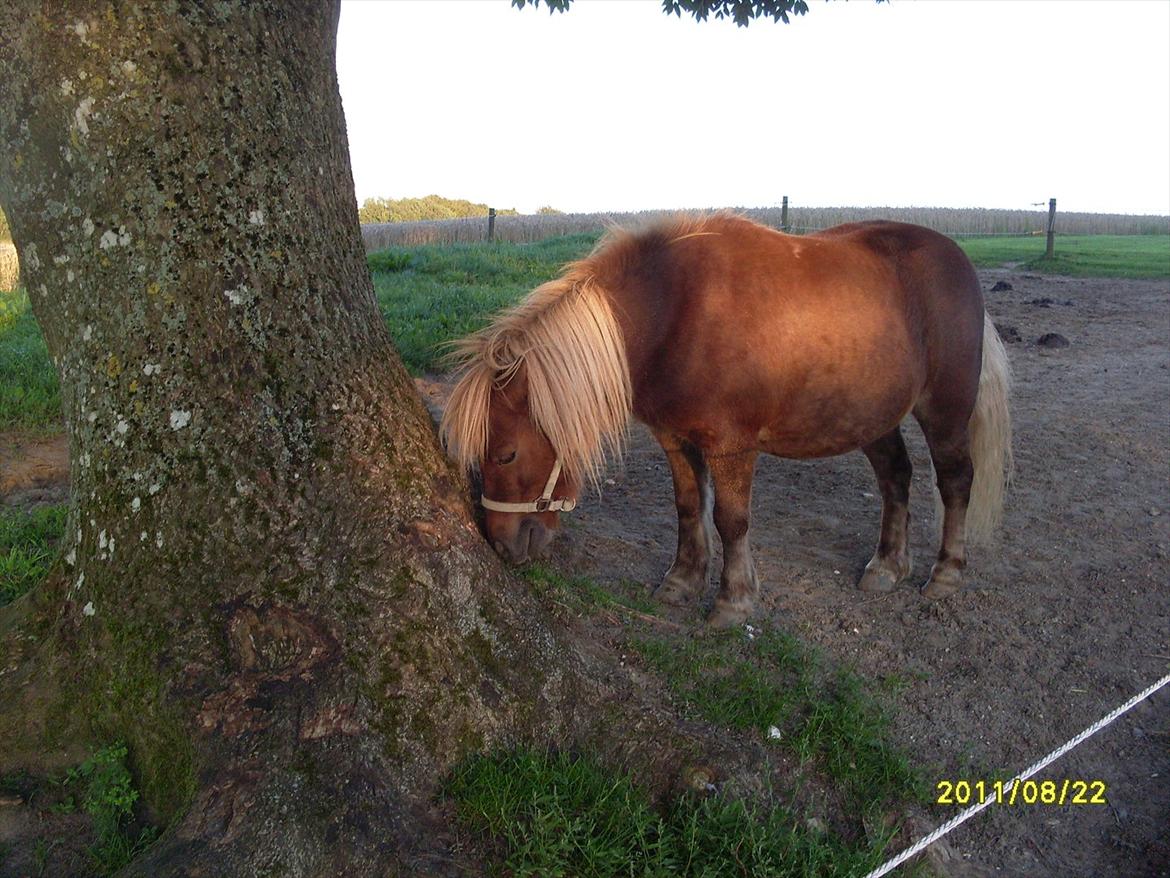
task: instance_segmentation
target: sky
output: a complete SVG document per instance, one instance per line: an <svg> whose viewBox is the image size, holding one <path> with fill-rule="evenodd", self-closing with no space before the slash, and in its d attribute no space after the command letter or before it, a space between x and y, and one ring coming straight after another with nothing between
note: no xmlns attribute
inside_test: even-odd
<svg viewBox="0 0 1170 878"><path fill-rule="evenodd" d="M776 206L786 194L793 205L989 207L1028 209L1054 196L1063 211L1170 214L1170 2L1163 0L894 0L886 3L809 0L810 12L786 25L763 20L741 29L728 21L697 22L664 14L657 0L576 0L568 13L551 15L545 7L516 10L505 0L344 0L336 57L358 200L437 194L530 213L545 204L567 212Z"/></svg>

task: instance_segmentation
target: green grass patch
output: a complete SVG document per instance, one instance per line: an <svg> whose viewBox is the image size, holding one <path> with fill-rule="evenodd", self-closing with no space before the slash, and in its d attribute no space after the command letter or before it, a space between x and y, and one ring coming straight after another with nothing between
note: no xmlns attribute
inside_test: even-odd
<svg viewBox="0 0 1170 878"><path fill-rule="evenodd" d="M58 544L64 533L67 514L67 505L37 507L28 512L17 509L0 509L0 606L4 606L27 592L42 580L55 562L58 554Z"/></svg>
<svg viewBox="0 0 1170 878"><path fill-rule="evenodd" d="M630 644L690 712L720 726L758 731L769 741L819 768L839 783L863 814L894 801L927 800L926 782L891 741L888 716L868 683L850 670L824 668L816 653L782 632L762 630L749 639L740 628L721 633L682 639L652 638L636 639Z"/></svg>
<svg viewBox="0 0 1170 878"><path fill-rule="evenodd" d="M1044 236L1013 237L975 237L957 240L975 266L995 267L1010 263L1019 263L1019 267L1034 271L1072 276L1147 279L1170 278L1170 235L1095 235L1091 236L1058 236L1055 241L1054 258L1045 259L1046 240Z"/></svg>
<svg viewBox="0 0 1170 878"><path fill-rule="evenodd" d="M654 615L658 612L659 606L644 595L642 586L636 583L624 582L613 590L605 588L587 576L566 576L543 562L532 562L521 569L521 575L538 590L571 607L589 612L604 609L623 608L647 615Z"/></svg>
<svg viewBox="0 0 1170 878"><path fill-rule="evenodd" d="M61 784L66 796L52 806L52 810L65 813L81 810L93 818L98 840L89 850L93 868L98 876L112 876L148 847L157 838L157 829L149 826L135 828L133 813L139 795L127 766L127 747L119 742L98 750L91 758L69 770Z"/></svg>
<svg viewBox="0 0 1170 878"><path fill-rule="evenodd" d="M0 292L0 430L15 429L60 429L62 419L60 391L57 375L39 327L34 319L25 290L19 288L11 292Z"/></svg>
<svg viewBox="0 0 1170 878"><path fill-rule="evenodd" d="M891 803L912 800L926 803L929 791L923 777L891 741L889 718L880 698L896 693L906 682L892 676L876 687L851 670L827 667L816 652L783 632L757 628L750 638L739 628L725 632L669 637L634 636L629 646L665 683L687 712L719 726L755 731L836 781L858 809L865 814ZM632 610L641 615L656 615L658 608L635 583L605 588L588 577L567 575L536 561L520 571L537 592L575 612L591 613L601 610Z"/></svg>
<svg viewBox="0 0 1170 878"><path fill-rule="evenodd" d="M489 838L500 850L494 873L512 876L676 876L803 876L862 876L881 862L888 838L872 846L858 846L811 827L783 808L768 810L720 797L681 796L663 809L654 809L647 795L625 774L608 772L594 759L566 754L525 751L474 757L455 770L445 789L463 825Z"/></svg>
<svg viewBox="0 0 1170 878"><path fill-rule="evenodd" d="M381 251L368 257L377 299L398 350L409 369L416 374L438 370L443 343L456 340L484 326L492 314L512 304L536 286L556 276L565 263L586 255L598 239L596 235L580 234L529 244L503 243L432 245Z"/></svg>

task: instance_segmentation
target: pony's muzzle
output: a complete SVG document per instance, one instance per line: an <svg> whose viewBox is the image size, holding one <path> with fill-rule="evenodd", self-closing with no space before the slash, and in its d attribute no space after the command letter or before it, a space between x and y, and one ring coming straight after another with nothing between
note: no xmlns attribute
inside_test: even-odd
<svg viewBox="0 0 1170 878"><path fill-rule="evenodd" d="M521 564L531 559L541 559L547 556L547 552L555 533L534 516L525 516L521 521L512 540L495 539L492 544L496 552L504 559L514 564Z"/></svg>

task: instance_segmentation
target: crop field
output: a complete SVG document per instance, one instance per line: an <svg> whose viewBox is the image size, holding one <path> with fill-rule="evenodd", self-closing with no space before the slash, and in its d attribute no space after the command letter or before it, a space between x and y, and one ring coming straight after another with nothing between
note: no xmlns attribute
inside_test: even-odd
<svg viewBox="0 0 1170 878"><path fill-rule="evenodd" d="M953 236L1013 235L1040 236L1041 247L1047 226L1047 211L979 209L859 207L814 208L789 205L788 229L796 234L815 231L843 223L872 219L888 219L919 224ZM583 233L599 234L606 226L643 223L679 211L668 210L631 213L605 213L497 216L494 239L511 242L533 242L553 237ZM475 217L448 220L366 224L361 228L368 253L393 246L486 241L487 217ZM1170 236L1170 217L1057 212L1056 230L1059 235L1141 235ZM775 228L782 228L783 219L780 207L764 208L737 208L733 210Z"/></svg>

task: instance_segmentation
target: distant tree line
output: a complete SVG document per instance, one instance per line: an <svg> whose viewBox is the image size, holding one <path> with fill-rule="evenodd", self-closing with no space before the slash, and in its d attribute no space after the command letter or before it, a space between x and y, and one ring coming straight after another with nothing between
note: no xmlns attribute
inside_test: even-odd
<svg viewBox="0 0 1170 878"><path fill-rule="evenodd" d="M449 199L433 194L425 197L396 199L382 198L367 198L359 209L360 223L404 222L486 216L489 208L487 204L474 203L464 199ZM497 215L518 215L518 210L497 208Z"/></svg>

